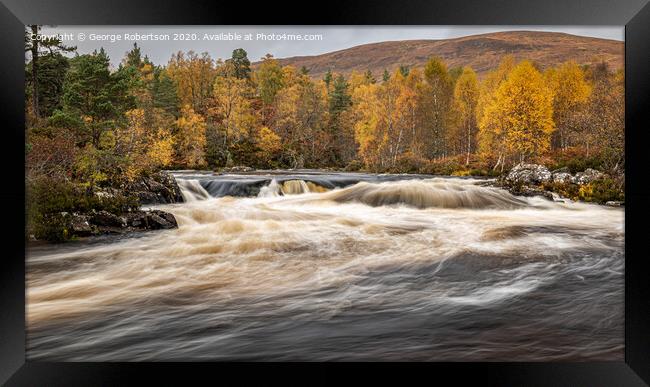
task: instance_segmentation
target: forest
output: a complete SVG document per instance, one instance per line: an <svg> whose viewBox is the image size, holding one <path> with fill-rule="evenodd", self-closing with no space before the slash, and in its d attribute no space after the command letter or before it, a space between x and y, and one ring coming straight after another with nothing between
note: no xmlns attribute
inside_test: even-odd
<svg viewBox="0 0 650 387"><path fill-rule="evenodd" d="M83 55L55 38L37 41L27 37L39 31L39 26L26 27L26 149L28 217L34 225L41 223L48 214L71 209L96 207L126 208L138 205L128 195L99 205L92 192L98 188L123 187L142 176L164 169L213 169L243 166L259 169L304 168L391 173L497 176L521 161L541 163L550 169L567 168L572 172L593 168L620 178L607 183L622 192L624 165L624 72L611 70L605 62L589 65L568 62L545 68L533 62L504 55L499 66L480 79L471 67L449 67L440 59L432 56L423 68L404 65L381 74L360 71L345 75L330 71L321 79L312 79L307 68L282 67L270 53L253 65L244 49L235 49L227 60L215 59L208 53L182 52L173 53L166 65L154 65L136 43L115 69L103 48Z"/></svg>

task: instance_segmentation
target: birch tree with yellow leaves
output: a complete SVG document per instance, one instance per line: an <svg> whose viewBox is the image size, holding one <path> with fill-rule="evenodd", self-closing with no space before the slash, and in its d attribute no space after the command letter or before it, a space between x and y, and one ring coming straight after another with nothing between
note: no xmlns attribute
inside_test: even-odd
<svg viewBox="0 0 650 387"><path fill-rule="evenodd" d="M505 80L498 88L493 98L486 106L479 124L485 130L493 130L503 139L507 155L520 162L549 149L551 136L555 128L553 120L553 99L552 90L548 87L542 74L528 61L523 61L513 68Z"/></svg>

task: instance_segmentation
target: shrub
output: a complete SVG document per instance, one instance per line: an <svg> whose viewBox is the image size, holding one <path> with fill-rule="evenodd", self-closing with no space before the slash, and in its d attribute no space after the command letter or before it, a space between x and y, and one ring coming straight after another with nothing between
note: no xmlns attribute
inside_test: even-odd
<svg viewBox="0 0 650 387"><path fill-rule="evenodd" d="M446 159L433 160L428 163L421 169L421 173L436 175L451 175L455 172L465 169L463 165L457 158L444 158Z"/></svg>
<svg viewBox="0 0 650 387"><path fill-rule="evenodd" d="M589 202L594 202L602 204L608 201L624 201L624 192L616 181L610 178L601 178L583 186L580 188L579 199Z"/></svg>
<svg viewBox="0 0 650 387"><path fill-rule="evenodd" d="M360 171L364 169L364 164L361 160L354 159L349 162L346 166L344 170L349 172L353 172Z"/></svg>
<svg viewBox="0 0 650 387"><path fill-rule="evenodd" d="M56 242L69 239L70 235L68 231L70 218L64 213L97 211L104 210L117 214L139 208L139 203L137 197L123 194L118 194L111 196L100 197L94 194L92 189L80 184L73 183L68 181L42 177L28 182L27 187L27 230L29 234L33 234L36 238Z"/></svg>
<svg viewBox="0 0 650 387"><path fill-rule="evenodd" d="M600 170L604 170L604 160L598 155L594 155L594 153L587 153L583 148L569 148L562 151L555 151L545 164L548 165L549 170L554 170L566 167L571 173L575 173L583 171L588 168Z"/></svg>

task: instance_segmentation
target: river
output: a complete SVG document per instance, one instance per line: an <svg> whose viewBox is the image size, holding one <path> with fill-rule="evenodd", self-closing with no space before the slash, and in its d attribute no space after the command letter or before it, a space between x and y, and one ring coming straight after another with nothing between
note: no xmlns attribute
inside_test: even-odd
<svg viewBox="0 0 650 387"><path fill-rule="evenodd" d="M468 178L292 171L223 175L188 171L175 173L186 202L155 207L175 214L179 229L142 233L127 237L111 237L30 248L27 252L27 359L43 361L294 360L537 361L622 361L624 352L624 209L589 204L513 196L504 190L484 185L485 180Z"/></svg>

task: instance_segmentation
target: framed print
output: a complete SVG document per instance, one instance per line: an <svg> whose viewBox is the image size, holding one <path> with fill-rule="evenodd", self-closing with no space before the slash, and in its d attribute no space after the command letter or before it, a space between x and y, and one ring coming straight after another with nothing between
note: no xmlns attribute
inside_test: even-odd
<svg viewBox="0 0 650 387"><path fill-rule="evenodd" d="M259 367L270 375L300 366L310 369L348 367L348 363L382 363L378 375L393 369L419 370L492 385L643 385L650 380L649 311L643 239L648 190L643 156L647 133L649 5L631 0L615 7L605 2L504 2L332 4L306 17L289 16L285 9L305 9L299 3L242 10L240 4L180 4L6 1L2 9L4 138L6 243L3 278L2 380L12 385L138 384L138 377L157 377L167 383L183 383L185 373L234 373L255 376L239 367Z"/></svg>

